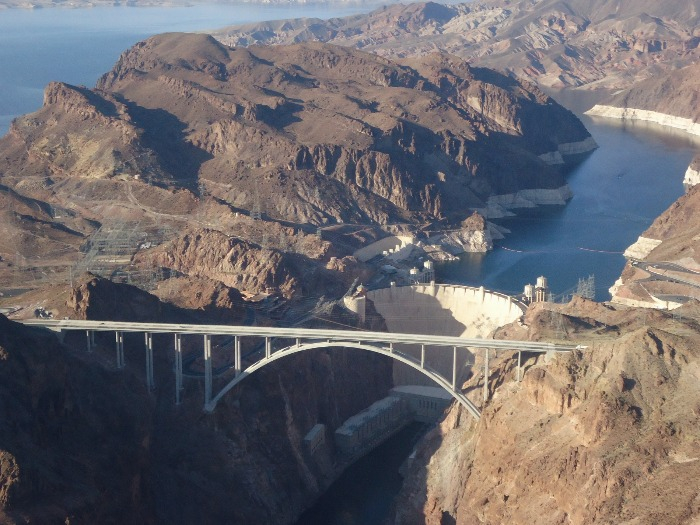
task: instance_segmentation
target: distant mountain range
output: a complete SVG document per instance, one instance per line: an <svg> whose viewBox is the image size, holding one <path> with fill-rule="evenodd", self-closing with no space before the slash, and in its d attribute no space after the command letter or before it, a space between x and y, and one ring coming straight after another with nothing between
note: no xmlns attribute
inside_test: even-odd
<svg viewBox="0 0 700 525"><path fill-rule="evenodd" d="M505 70L548 87L624 88L637 81L689 64L700 57L700 37L695 30L700 14L700 0L658 2L654 1L570 0L491 0L450 5L429 2L385 7L367 14L329 20L301 19L261 23L229 28L216 33L216 37L229 45L280 44L319 41L355 47L385 56L403 57L425 54L438 49L457 55L473 63Z"/></svg>

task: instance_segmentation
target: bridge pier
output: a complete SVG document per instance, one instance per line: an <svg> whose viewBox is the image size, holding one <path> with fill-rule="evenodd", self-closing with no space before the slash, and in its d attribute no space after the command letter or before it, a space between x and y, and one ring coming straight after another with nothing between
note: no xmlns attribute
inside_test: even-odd
<svg viewBox="0 0 700 525"><path fill-rule="evenodd" d="M485 352L484 357L484 380L483 393L483 397L484 405L488 401L489 393L488 389L489 369L489 349L485 347L484 352Z"/></svg>
<svg viewBox="0 0 700 525"><path fill-rule="evenodd" d="M144 335L145 340L146 360L146 379L147 387L149 391L155 388L154 380L153 361L153 348L152 333L146 332Z"/></svg>
<svg viewBox="0 0 700 525"><path fill-rule="evenodd" d="M116 347L116 351L117 369L121 369L125 367L124 349L123 342L123 332L119 331L115 331Z"/></svg>
<svg viewBox="0 0 700 525"><path fill-rule="evenodd" d="M452 378L452 390L456 392L456 387L457 365L457 348L455 345L453 348L453 357Z"/></svg>
<svg viewBox="0 0 700 525"><path fill-rule="evenodd" d="M234 359L235 377L239 376L242 371L241 345L240 337L235 335L234 342Z"/></svg>
<svg viewBox="0 0 700 525"><path fill-rule="evenodd" d="M177 405L181 404L181 392L183 388L183 379L182 356L182 335L177 332L174 336L175 369L175 399Z"/></svg>
<svg viewBox="0 0 700 525"><path fill-rule="evenodd" d="M204 372L205 386L205 409L210 402L212 397L212 373L211 350L211 334L204 334L204 362L205 368Z"/></svg>

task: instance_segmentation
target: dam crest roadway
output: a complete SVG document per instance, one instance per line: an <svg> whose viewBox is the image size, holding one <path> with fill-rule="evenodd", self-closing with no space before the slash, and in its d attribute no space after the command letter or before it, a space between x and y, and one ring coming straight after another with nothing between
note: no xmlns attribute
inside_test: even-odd
<svg viewBox="0 0 700 525"><path fill-rule="evenodd" d="M543 353L569 352L586 348L580 345L565 345L543 342L500 340L417 334L323 329L153 323L40 319L21 321L25 325L42 327L64 334L69 331L86 331L88 353L95 347L95 332L115 332L117 369L125 367L124 348L124 333L143 333L146 356L146 382L149 389L155 389L153 363L153 334L172 334L174 338L176 403L180 403L183 386L182 349L182 336L187 335L201 335L203 339L204 373L205 389L204 410L211 413L226 393L252 373L281 358L299 352L319 348L354 348L384 355L401 362L422 373L448 392L476 419L480 419L480 411L466 396L457 385L457 348L483 349L486 376L488 376L488 350L518 352L518 378L520 378L520 352ZM235 376L214 396L213 391L212 336L228 336L233 338ZM240 342L242 337L255 337L264 339L264 355L244 368ZM431 353L448 351L452 351L452 377L448 378L427 365L426 360ZM401 345L419 345L421 350L419 359L401 351ZM292 344L273 350L273 340L292 340ZM253 352L244 357L253 356L259 352Z"/></svg>

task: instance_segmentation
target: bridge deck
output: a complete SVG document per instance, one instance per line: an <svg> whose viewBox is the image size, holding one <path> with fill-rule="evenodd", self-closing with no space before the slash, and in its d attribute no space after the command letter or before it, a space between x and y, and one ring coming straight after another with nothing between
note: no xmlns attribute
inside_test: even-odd
<svg viewBox="0 0 700 525"><path fill-rule="evenodd" d="M25 325L42 327L56 331L80 330L86 332L88 353L95 347L95 332L114 332L117 355L117 369L125 367L123 333L145 333L146 367L146 382L149 390L155 389L153 363L153 333L174 334L176 404L180 403L183 377L182 356L182 335L203 335L205 411L212 412L222 397L247 376L266 365L288 355L311 349L339 347L360 349L386 355L416 369L433 380L466 408L478 420L481 412L461 390L457 381L457 360L458 348L482 349L484 353L484 377L489 378L489 350L517 352L517 381L521 376L521 352L547 353L558 352L568 352L585 348L581 345L566 345L542 342L477 339L433 335L344 330L216 325L207 325L40 319L21 321ZM235 376L215 396L213 391L212 336L233 336L233 344ZM452 347L451 379L433 369L426 361L426 349L436 347ZM240 340L243 336L265 338L264 356L244 369ZM401 344L421 346L420 358L414 357L394 348ZM291 345L279 350L272 350L272 340L296 340ZM488 381L484 380L484 402L488 397Z"/></svg>
<svg viewBox="0 0 700 525"><path fill-rule="evenodd" d="M26 325L43 327L54 330L78 330L124 332L210 335L250 336L280 338L291 338L342 341L394 343L395 344L418 344L464 348L487 348L495 350L516 350L532 352L567 352L586 348L581 345L567 345L542 342L486 339L471 339L459 337L430 335L364 331L271 327L150 323L40 319L20 321Z"/></svg>

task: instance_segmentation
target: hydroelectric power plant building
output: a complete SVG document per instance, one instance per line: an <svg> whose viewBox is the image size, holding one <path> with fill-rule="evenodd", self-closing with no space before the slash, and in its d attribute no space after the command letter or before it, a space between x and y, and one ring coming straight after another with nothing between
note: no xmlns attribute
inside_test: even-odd
<svg viewBox="0 0 700 525"><path fill-rule="evenodd" d="M402 398L398 396L389 396L374 403L364 410L346 420L343 425L336 430L334 438L337 448L344 454L350 455L359 453L374 446L388 437L400 428L413 420L408 403Z"/></svg>

